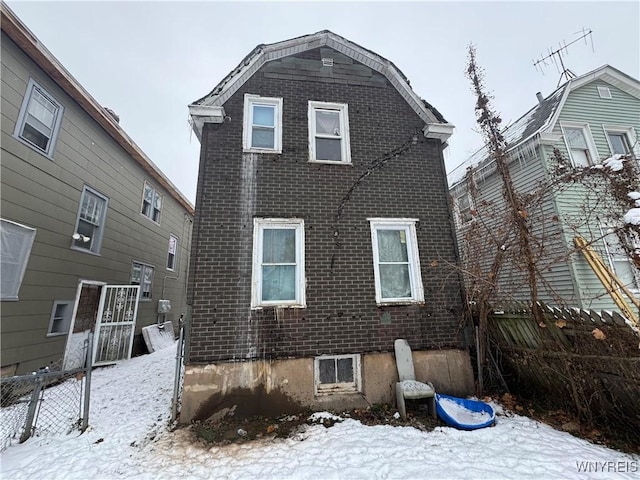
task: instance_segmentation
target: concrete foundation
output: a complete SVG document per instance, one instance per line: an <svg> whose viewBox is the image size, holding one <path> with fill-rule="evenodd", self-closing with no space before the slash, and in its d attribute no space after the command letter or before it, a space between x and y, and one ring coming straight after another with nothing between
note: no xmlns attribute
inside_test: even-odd
<svg viewBox="0 0 640 480"><path fill-rule="evenodd" d="M186 365L180 421L186 423L196 420L220 420L227 416L276 415L298 412L308 408L315 410L364 408L375 403L395 403L394 385L398 379L394 355L390 353L362 354L362 391L357 393L314 395L314 358L308 358L224 363L205 365ZM437 392L465 397L473 392L474 381L468 352L460 350L439 350L435 351L413 351L413 357L417 380L433 382Z"/></svg>

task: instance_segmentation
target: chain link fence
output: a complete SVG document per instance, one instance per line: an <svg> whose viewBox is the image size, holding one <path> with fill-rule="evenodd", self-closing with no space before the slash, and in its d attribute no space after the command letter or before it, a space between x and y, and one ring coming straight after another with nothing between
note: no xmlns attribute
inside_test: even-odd
<svg viewBox="0 0 640 480"><path fill-rule="evenodd" d="M22 443L32 436L67 434L74 430L84 431L88 425L91 370L92 337L90 336L81 347L85 359L84 366L70 370L62 370L62 361L54 363L31 374L0 379L1 404L0 413L0 451L4 451L7 447L16 442Z"/></svg>

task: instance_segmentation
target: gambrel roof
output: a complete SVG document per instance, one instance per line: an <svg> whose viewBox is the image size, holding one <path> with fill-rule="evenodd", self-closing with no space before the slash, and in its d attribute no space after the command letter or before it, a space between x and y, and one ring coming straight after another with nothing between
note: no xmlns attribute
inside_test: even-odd
<svg viewBox="0 0 640 480"><path fill-rule="evenodd" d="M413 91L407 78L392 62L377 54L328 30L271 44L261 44L256 47L208 94L189 105L193 128L199 140L201 137L202 127L205 122L221 123L224 118L224 103L253 75L267 62L321 47L329 47L367 66L386 77L418 115L425 122L424 133L429 138L438 138L443 142L447 140L453 132L453 128L435 108L421 98Z"/></svg>
<svg viewBox="0 0 640 480"><path fill-rule="evenodd" d="M506 127L502 132L508 145L509 151L514 150L536 136L543 136L550 133L554 130L560 114L569 95L573 91L596 80L602 80L637 98L640 98L640 82L617 69L608 65L604 65L588 73L569 80L515 121ZM449 174L449 184L452 186L464 176L466 168L470 166L476 166L483 162L491 163L491 159L487 159L488 153L486 147L482 147L462 164Z"/></svg>

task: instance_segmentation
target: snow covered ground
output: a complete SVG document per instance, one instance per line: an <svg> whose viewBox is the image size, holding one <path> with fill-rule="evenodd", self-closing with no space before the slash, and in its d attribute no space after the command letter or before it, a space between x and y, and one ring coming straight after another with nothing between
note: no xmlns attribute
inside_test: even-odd
<svg viewBox="0 0 640 480"><path fill-rule="evenodd" d="M121 478L145 480L168 479L350 479L612 479L638 479L640 475L640 456L631 456L593 444L524 417L515 415L499 415L496 427L466 432L443 426L426 433L410 427L365 426L350 418L329 428L319 425L312 426L294 438L257 441L209 448L193 442L189 430L167 431L173 382L175 346L170 347L111 367L95 370L92 380L90 427L85 433L56 437L35 437L23 444L9 447L0 457L0 476L3 480L24 479L114 479Z"/></svg>

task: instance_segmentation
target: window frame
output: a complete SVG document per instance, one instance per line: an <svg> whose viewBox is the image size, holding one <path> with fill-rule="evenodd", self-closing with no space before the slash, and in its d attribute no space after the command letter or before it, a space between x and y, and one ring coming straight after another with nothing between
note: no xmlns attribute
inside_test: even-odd
<svg viewBox="0 0 640 480"><path fill-rule="evenodd" d="M169 239L167 259L167 265L166 270L171 271L176 271L178 267L178 251L179 239L175 234L170 234ZM173 254L173 261L170 265L171 255L171 243L172 239L175 239L175 250Z"/></svg>
<svg viewBox="0 0 640 480"><path fill-rule="evenodd" d="M141 207L140 210L140 214L156 224L159 225L161 224L163 201L164 202L163 194L149 182L145 180L143 186ZM145 194L147 188L153 192L149 215L145 214L145 201L146 203ZM158 218L156 221L153 216L155 209L155 203L158 196L160 199L160 209L158 209Z"/></svg>
<svg viewBox="0 0 640 480"><path fill-rule="evenodd" d="M465 226L471 223L474 219L474 215L471 213L474 209L473 200L471 194L468 190L464 190L463 192L455 196L455 200L456 210L458 215L458 219L460 223L460 225ZM461 199L466 197L468 204L468 208L464 210L461 207ZM463 217L463 212L467 212L468 218Z"/></svg>
<svg viewBox="0 0 640 480"><path fill-rule="evenodd" d="M14 131L13 137L39 153L52 160L58 138L64 112L64 107L59 101L37 82L31 77L28 82ZM32 99L33 95L36 90L52 104L55 108L54 118L48 143L47 148L43 149L30 140L23 136L25 125L27 125L27 119L28 109Z"/></svg>
<svg viewBox="0 0 640 480"><path fill-rule="evenodd" d="M613 226L603 223L600 227L603 248L606 255L607 264L613 273L620 278L618 270L616 267L617 263L626 262L630 265L635 285L625 285L628 290L636 296L640 296L640 276L637 272L631 259L623 249L622 254L618 254L612 251L611 242L607 242L607 237L613 236L616 244L620 245L620 240ZM640 243L636 246L640 249ZM633 242L635 248L635 242Z"/></svg>
<svg viewBox="0 0 640 480"><path fill-rule="evenodd" d="M130 285L139 285L140 287L139 301L151 301L153 298L153 285L155 273L155 266L147 263L136 260L132 260L132 264L130 278ZM151 280L149 284L149 296L147 297L144 296L144 292L142 280L144 279L144 274L146 269L152 269ZM141 266L140 275L140 282L134 282L133 275L136 265Z"/></svg>
<svg viewBox="0 0 640 480"><path fill-rule="evenodd" d="M609 137L610 134L619 135L624 135L625 139L630 150L629 153L636 158L640 158L640 148L637 143L637 138L633 127L619 125L603 124L602 126L607 144L611 155L614 155L613 146Z"/></svg>
<svg viewBox="0 0 640 480"><path fill-rule="evenodd" d="M563 140L573 166L582 166L587 167L592 166L598 163L600 159L596 145L594 141L589 123L571 122L561 122L561 128L563 136ZM581 129L587 145L587 151L590 157L585 165L576 161L572 152L572 149L567 138L567 129Z"/></svg>
<svg viewBox="0 0 640 480"><path fill-rule="evenodd" d="M262 97L258 95L246 93L244 97L243 124L243 151L254 153L282 153L282 120L283 98L273 97ZM252 145L253 117L253 105L261 105L274 107L274 148L254 147Z"/></svg>
<svg viewBox="0 0 640 480"><path fill-rule="evenodd" d="M338 394L359 393L362 391L361 354L342 354L340 355L323 355L314 357L314 396L320 396ZM351 358L353 362L353 370L354 382L320 383L320 361L325 360L332 360L336 361L345 358ZM337 371L337 362L336 364L336 373Z"/></svg>
<svg viewBox="0 0 640 480"><path fill-rule="evenodd" d="M74 250L95 255L100 255L103 238L107 216L109 198L92 188L84 184L80 198L71 244L71 249ZM89 248L84 248L76 244L77 241L73 238L73 235L77 234L79 225L81 219L80 215L81 213L85 195L87 192L97 197L104 202L99 225L92 224L97 227L96 231L99 233L90 239ZM90 223L86 220L83 221Z"/></svg>
<svg viewBox="0 0 640 480"><path fill-rule="evenodd" d="M373 263L375 287L375 296L377 305L395 305L418 304L424 303L424 291L421 272L416 229L416 223L420 220L403 218L398 219L392 218L369 218L371 232ZM378 230L404 230L407 248L407 253L411 291L411 297L403 298L388 298L382 297L379 256L377 233Z"/></svg>
<svg viewBox="0 0 640 480"><path fill-rule="evenodd" d="M305 241L304 220L296 218L254 218L253 231L252 281L251 298L251 309L261 309L267 307L283 307L306 308L305 248ZM290 300L262 301L262 269L263 247L263 234L265 229L291 229L295 231L296 246L295 293L295 299Z"/></svg>
<svg viewBox="0 0 640 480"><path fill-rule="evenodd" d="M53 306L47 331L47 337L50 337L66 335L70 332L69 331L71 324L71 317L72 317L75 304L75 301L69 300L54 300ZM63 325L66 325L66 331L53 332L52 329L54 322L55 318L56 320L57 307L63 304L66 308L65 317L63 317Z"/></svg>
<svg viewBox="0 0 640 480"><path fill-rule="evenodd" d="M348 113L348 104L344 103L337 103L313 101L309 100L308 106L309 162L338 165L352 165L351 159L350 142L350 133ZM315 113L317 110L338 111L340 120L344 132L341 132L341 161L318 159L316 157L316 118Z"/></svg>
<svg viewBox="0 0 640 480"><path fill-rule="evenodd" d="M23 234L26 241L22 241L22 249L19 253L19 261L14 264L18 266L17 274L13 283L14 288L9 292L0 289L0 301L19 301L19 293L29 261L30 255L36 234L37 229L4 218L0 218L0 224L4 230L8 226L14 229L14 233L16 232ZM7 260L6 254L2 254L0 259Z"/></svg>

